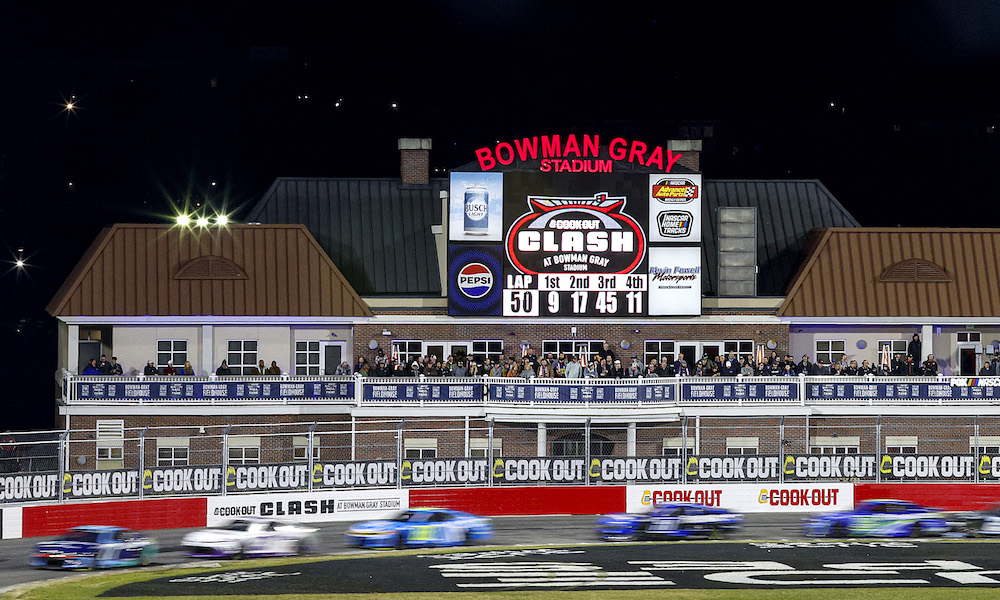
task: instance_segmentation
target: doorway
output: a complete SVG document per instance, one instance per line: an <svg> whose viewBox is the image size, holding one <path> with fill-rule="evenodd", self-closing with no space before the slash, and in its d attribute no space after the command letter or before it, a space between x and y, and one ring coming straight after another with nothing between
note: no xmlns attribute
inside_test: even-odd
<svg viewBox="0 0 1000 600"><path fill-rule="evenodd" d="M338 366L346 360L351 364L346 354L346 342L323 342L321 355L322 359L322 363L321 367L323 375L334 375Z"/></svg>

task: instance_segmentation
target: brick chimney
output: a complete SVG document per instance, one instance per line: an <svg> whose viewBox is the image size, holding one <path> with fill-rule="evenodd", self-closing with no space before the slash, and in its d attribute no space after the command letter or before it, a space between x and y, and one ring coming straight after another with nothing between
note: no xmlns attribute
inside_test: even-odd
<svg viewBox="0 0 1000 600"><path fill-rule="evenodd" d="M399 138L398 143L398 148L401 152L401 178L403 184L424 185L429 185L429 152L432 146L430 138Z"/></svg>

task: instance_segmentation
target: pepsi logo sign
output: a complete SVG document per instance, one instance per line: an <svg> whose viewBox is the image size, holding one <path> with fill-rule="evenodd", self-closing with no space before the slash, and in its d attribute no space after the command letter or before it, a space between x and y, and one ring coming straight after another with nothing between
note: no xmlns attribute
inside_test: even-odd
<svg viewBox="0 0 1000 600"><path fill-rule="evenodd" d="M493 287L494 282L494 278L493 274L488 267L481 263L475 262L466 265L458 272L457 279L457 284L460 291L466 296L473 299L481 298L487 295Z"/></svg>

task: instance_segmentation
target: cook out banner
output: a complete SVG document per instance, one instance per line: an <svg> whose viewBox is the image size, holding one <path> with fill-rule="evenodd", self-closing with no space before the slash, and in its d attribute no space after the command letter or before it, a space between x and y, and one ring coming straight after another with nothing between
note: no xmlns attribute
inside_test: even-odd
<svg viewBox="0 0 1000 600"><path fill-rule="evenodd" d="M142 400L197 399L239 400L254 399L353 399L355 395L355 381L324 381L304 382L300 381L278 382L195 382L77 382L76 398L80 400L97 399Z"/></svg>
<svg viewBox="0 0 1000 600"><path fill-rule="evenodd" d="M676 502L691 502L719 507L740 512L813 512L851 509L854 505L854 485L842 483L815 483L811 484L778 484L754 485L746 484L694 485L662 485L650 486L626 485L626 512L647 512L655 505Z"/></svg>
<svg viewBox="0 0 1000 600"><path fill-rule="evenodd" d="M560 457L450 458L361 461L317 461L310 470L308 463L233 465L224 469L219 465L147 468L142 471L123 469L80 472L45 472L8 474L0 477L0 503L58 500L70 499L134 497L143 496L218 495L257 492L323 490L351 488L424 487L552 484L655 483L690 483L901 482L909 481L1000 482L1000 455L946 454L859 454L831 455L790 454L782 455L717 455L630 457Z"/></svg>

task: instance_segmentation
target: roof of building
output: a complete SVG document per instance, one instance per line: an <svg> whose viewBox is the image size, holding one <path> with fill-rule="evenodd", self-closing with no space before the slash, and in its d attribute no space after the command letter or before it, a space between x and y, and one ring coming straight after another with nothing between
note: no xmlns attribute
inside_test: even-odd
<svg viewBox="0 0 1000 600"><path fill-rule="evenodd" d="M279 178L250 211L246 220L267 223L304 223L358 292L363 295L441 295L437 252L430 226L441 224L441 191L448 190L448 179L433 178L427 186L404 185L399 178ZM704 182L706 203L703 224L704 295L715 296L718 292L717 208L721 206L755 207L758 215L757 259L759 267L758 296L782 296L796 270L811 229L826 227L857 227L861 226L819 180L708 180Z"/></svg>
<svg viewBox="0 0 1000 600"><path fill-rule="evenodd" d="M203 229L151 224L118 224L102 230L46 308L53 316L178 316L213 315L220 316L372 316L371 312L304 225L235 225L224 228Z"/></svg>
<svg viewBox="0 0 1000 600"><path fill-rule="evenodd" d="M431 225L441 225L442 216L440 192L448 189L448 179L431 179L428 185L403 184L399 178L279 178L248 213L247 222L305 224L357 292L363 295L441 295L441 287L437 253Z"/></svg>
<svg viewBox="0 0 1000 600"><path fill-rule="evenodd" d="M790 286L786 297L778 312L779 316L820 317L981 317L1000 315L1000 297L995 292L1000 276L1000 229L898 228L831 228L818 232L804 263Z"/></svg>
<svg viewBox="0 0 1000 600"><path fill-rule="evenodd" d="M778 296L783 295L801 260L810 233L814 228L837 227L861 227L856 220L819 180L714 180L706 179L704 183L706 204L703 222L703 262L705 272L703 291L708 297L718 294L718 207L751 207L757 209L757 232L758 296Z"/></svg>

